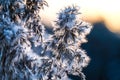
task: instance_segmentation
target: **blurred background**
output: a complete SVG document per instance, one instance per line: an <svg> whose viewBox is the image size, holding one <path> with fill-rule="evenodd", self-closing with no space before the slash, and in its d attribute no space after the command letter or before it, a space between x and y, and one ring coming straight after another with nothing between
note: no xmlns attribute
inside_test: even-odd
<svg viewBox="0 0 120 80"><path fill-rule="evenodd" d="M84 67L84 72L86 76L86 80L120 80L120 34L119 36L112 33L106 29L106 28L103 24L99 23L97 24L95 24L93 29L91 33L87 36L88 42L82 45L82 48L86 50L87 54L91 59L91 61L87 67L85 69ZM80 80L80 78L74 78L74 80Z"/></svg>
<svg viewBox="0 0 120 80"><path fill-rule="evenodd" d="M87 36L88 42L81 45L83 46L81 46L85 51L86 49L87 54L91 59L90 63L89 64L86 68L83 69L83 71L86 76L86 80L120 80L120 35L117 35L111 32L107 29L106 28L102 23L98 23L94 25L94 27L89 35ZM75 76L71 76L72 80L81 80L80 77ZM51 30L52 29L48 29L47 28L48 32L52 33Z"/></svg>

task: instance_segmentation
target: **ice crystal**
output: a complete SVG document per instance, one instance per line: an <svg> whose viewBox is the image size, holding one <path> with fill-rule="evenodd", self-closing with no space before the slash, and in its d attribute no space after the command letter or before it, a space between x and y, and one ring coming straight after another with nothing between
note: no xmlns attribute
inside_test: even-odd
<svg viewBox="0 0 120 80"><path fill-rule="evenodd" d="M82 80L85 80L85 76L82 72L83 67L87 66L90 60L85 51L80 48L81 44L87 41L86 39L86 35L89 34L92 27L91 25L81 20L81 21L77 19L78 14L80 17L80 10L78 7L74 6L70 7L66 7L65 9L60 11L58 14L58 20L55 21L56 23L57 28L54 29L54 32L49 39L46 39L46 34L44 26L41 22L41 18L39 14L37 14L41 11L39 10L44 8L44 5L48 6L47 2L43 0L1 0L0 3L0 76L1 80L69 80L71 79L67 76L70 75L76 75L80 76Z"/></svg>

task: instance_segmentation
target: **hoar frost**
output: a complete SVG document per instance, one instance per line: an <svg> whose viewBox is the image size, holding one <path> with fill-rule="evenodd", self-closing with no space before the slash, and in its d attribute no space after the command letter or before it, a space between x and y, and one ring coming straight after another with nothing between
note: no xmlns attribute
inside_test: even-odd
<svg viewBox="0 0 120 80"><path fill-rule="evenodd" d="M40 15L38 14L43 7L44 5L48 6L47 2L43 0L1 0L0 3L0 76L1 80L72 80L67 76L70 75L76 75L80 76L82 80L85 80L85 76L82 72L83 67L85 67L88 65L89 61L90 60L85 51L81 49L80 45L88 40L86 40L86 36L90 33L92 26L88 23L85 22L81 20L81 21L77 19L77 16L80 16L80 10L79 8L75 6L67 7L63 10L61 10L58 14L58 18L55 22L57 27L52 31L54 32L49 39L46 39L46 35L50 35L45 32L45 29L43 24L42 26Z"/></svg>

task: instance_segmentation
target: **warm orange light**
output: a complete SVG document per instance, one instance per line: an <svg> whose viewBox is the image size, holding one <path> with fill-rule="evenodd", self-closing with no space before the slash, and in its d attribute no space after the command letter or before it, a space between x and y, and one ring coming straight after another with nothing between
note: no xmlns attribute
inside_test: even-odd
<svg viewBox="0 0 120 80"><path fill-rule="evenodd" d="M57 14L55 13L57 13L61 10L59 9L64 9L64 7L72 5L75 5L80 6L80 12L83 14L78 17L81 19L87 21L94 24L94 23L101 22L105 23L105 24L109 30L111 30L113 32L120 32L120 4L119 6L120 1L118 0L45 0L48 2L49 6L50 7L45 7L45 9L41 11L40 15L43 15L41 16L42 18L42 22L48 26L54 26L54 21L56 20Z"/></svg>

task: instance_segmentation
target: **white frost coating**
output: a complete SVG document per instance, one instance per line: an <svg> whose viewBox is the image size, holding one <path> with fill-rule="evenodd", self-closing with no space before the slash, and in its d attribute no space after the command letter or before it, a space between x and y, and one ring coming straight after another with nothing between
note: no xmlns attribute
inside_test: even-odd
<svg viewBox="0 0 120 80"><path fill-rule="evenodd" d="M41 20L39 14L40 9L44 7L41 5L47 5L47 3L43 0L1 0L0 3L1 6L0 11L0 63L0 76L2 80L10 80L8 79L15 80L73 80L69 78L69 75L75 75L80 76L82 80L85 80L85 76L82 72L83 67L87 66L90 60L85 51L81 49L80 45L88 40L86 40L86 36L90 33L92 26L86 22L80 21L77 19L77 15L80 15L78 11L79 11L79 8L75 6L71 6L67 7L63 10L60 11L58 15L58 19L56 21L56 25L57 27L53 30L53 34L48 34L45 30L44 25L41 24Z"/></svg>

